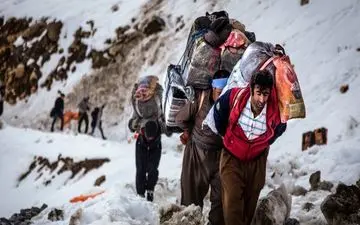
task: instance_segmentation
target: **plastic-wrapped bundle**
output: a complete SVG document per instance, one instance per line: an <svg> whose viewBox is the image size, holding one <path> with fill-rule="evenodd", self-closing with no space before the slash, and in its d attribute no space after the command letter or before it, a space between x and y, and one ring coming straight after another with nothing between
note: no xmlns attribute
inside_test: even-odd
<svg viewBox="0 0 360 225"><path fill-rule="evenodd" d="M228 37L228 38L224 44L219 47L222 49L221 54L221 62L220 69L229 71L230 72L232 71L236 63L241 59L243 55L245 50L250 43L250 42L247 38L244 33L237 29L233 29Z"/></svg>
<svg viewBox="0 0 360 225"><path fill-rule="evenodd" d="M236 63L228 80L227 84L222 93L225 93L229 89L235 87L243 87L247 86L250 81L252 75L255 71L259 70L263 63L271 57L274 56L275 48L272 44L268 43L260 42L254 42L247 47L241 59ZM270 64L269 66L265 68L265 69L270 71L273 75L275 69L274 65Z"/></svg>
<svg viewBox="0 0 360 225"><path fill-rule="evenodd" d="M259 70L263 63L271 57L275 55L274 53L276 52L275 47L271 43L259 42L254 42L248 46L239 62L239 66L238 69L240 69L240 72L243 78L246 82L250 81L252 75L258 70ZM274 69L273 65L269 65L266 69L270 71L273 75L274 73ZM239 71L239 70L235 71L232 72L234 73Z"/></svg>
<svg viewBox="0 0 360 225"><path fill-rule="evenodd" d="M193 50L190 57L190 63L184 69L182 76L186 86L192 86L196 89L207 89L211 87L212 77L216 71L220 69L220 54L221 50L218 48L212 48L209 44L205 42L203 38L200 38L195 41L194 45Z"/></svg>
<svg viewBox="0 0 360 225"><path fill-rule="evenodd" d="M167 72L167 75L165 83L165 94L164 113L166 125L171 132L182 132L175 122L175 118L179 110L188 102L193 100L195 95L193 87L185 87L182 78L180 74L180 66L169 65Z"/></svg>

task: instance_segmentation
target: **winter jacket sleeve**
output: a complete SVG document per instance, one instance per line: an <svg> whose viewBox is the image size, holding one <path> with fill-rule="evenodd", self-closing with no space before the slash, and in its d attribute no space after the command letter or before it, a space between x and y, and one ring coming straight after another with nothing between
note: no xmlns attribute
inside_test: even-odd
<svg viewBox="0 0 360 225"><path fill-rule="evenodd" d="M276 140L278 138L285 132L287 127L287 123L280 123L275 129L274 135L269 141L269 143L270 145L274 143Z"/></svg>
<svg viewBox="0 0 360 225"><path fill-rule="evenodd" d="M197 106L196 102L190 103L192 102L189 102L183 106L180 110L176 116L175 121L176 123L181 129L186 130L191 130L194 125L195 118L196 114L196 108L197 110L196 104Z"/></svg>
<svg viewBox="0 0 360 225"><path fill-rule="evenodd" d="M219 99L215 102L214 107L214 116L215 126L220 135L224 137L228 123L230 112L230 98L232 89L231 89L227 91L222 95L221 95Z"/></svg>
<svg viewBox="0 0 360 225"><path fill-rule="evenodd" d="M134 111L131 118L129 119L128 123L128 127L131 132L134 132L139 130L140 128L140 119L141 119L135 111Z"/></svg>

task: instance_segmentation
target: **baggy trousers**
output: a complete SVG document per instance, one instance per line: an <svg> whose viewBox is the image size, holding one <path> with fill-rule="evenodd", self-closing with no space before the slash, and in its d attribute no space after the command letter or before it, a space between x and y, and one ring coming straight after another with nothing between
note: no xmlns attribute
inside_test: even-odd
<svg viewBox="0 0 360 225"><path fill-rule="evenodd" d="M137 194L144 196L146 190L153 191L158 180L159 171L158 171L161 155L162 146L161 145L161 139L160 137L150 143L147 142L143 136L144 135L139 135L139 136L136 142L136 186Z"/></svg>
<svg viewBox="0 0 360 225"><path fill-rule="evenodd" d="M181 204L186 206L193 204L203 207L203 201L209 189L209 185L211 188L210 196L211 208L209 214L209 222L214 225L220 225L224 224L221 197L221 184L219 174L219 163L221 151L214 151L202 149L197 146L195 142L190 139L185 148L184 152L181 177Z"/></svg>
<svg viewBox="0 0 360 225"><path fill-rule="evenodd" d="M226 150L223 150L221 154L220 165L220 176L222 187L222 195L225 225L250 225L255 211L260 192L265 183L266 169L266 164L268 153L268 148L256 158L250 161L242 161L230 153Z"/></svg>
<svg viewBox="0 0 360 225"><path fill-rule="evenodd" d="M88 115L86 112L81 112L83 113L79 113L78 129L78 133L81 133L81 127L84 120L85 122L85 133L89 132L88 131L89 120Z"/></svg>

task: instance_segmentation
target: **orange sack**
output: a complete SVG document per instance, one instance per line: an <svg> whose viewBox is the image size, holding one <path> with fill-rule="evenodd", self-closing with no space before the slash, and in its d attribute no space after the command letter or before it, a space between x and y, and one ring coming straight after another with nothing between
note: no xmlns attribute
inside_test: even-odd
<svg viewBox="0 0 360 225"><path fill-rule="evenodd" d="M64 113L64 125L68 125L66 124L70 123L71 120L77 120L79 119L79 115L78 112L74 112L68 111Z"/></svg>
<svg viewBox="0 0 360 225"><path fill-rule="evenodd" d="M273 62L276 68L275 79L276 86L280 112L281 120L284 123L291 119L298 118L305 118L306 115L305 106L297 76L292 65L288 56L284 55L285 56L275 57Z"/></svg>
<svg viewBox="0 0 360 225"><path fill-rule="evenodd" d="M89 198L93 198L105 192L106 191L102 191L97 193L92 194L84 195L77 196L71 199L70 202L72 203L83 202L89 199Z"/></svg>

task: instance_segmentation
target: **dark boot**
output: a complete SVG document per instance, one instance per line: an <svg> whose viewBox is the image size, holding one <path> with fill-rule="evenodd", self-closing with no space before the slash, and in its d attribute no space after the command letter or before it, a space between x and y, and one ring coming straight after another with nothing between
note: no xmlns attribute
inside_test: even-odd
<svg viewBox="0 0 360 225"><path fill-rule="evenodd" d="M147 201L152 202L153 202L154 196L154 192L150 190L147 190Z"/></svg>

